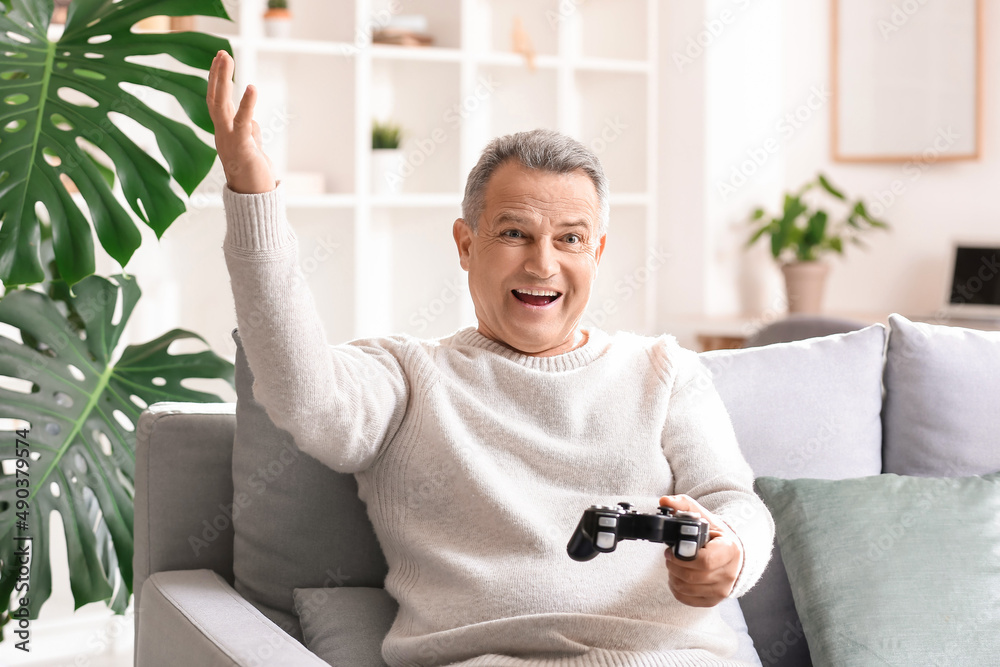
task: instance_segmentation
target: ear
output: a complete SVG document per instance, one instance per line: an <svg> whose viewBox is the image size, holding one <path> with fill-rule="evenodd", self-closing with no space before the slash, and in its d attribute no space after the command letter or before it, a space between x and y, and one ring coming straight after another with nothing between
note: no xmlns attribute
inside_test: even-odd
<svg viewBox="0 0 1000 667"><path fill-rule="evenodd" d="M469 270L469 260L471 253L471 247L474 234L469 226L463 218L457 218L453 224L453 236L457 247L462 268L467 271Z"/></svg>
<svg viewBox="0 0 1000 667"><path fill-rule="evenodd" d="M605 234L600 237L598 248L597 246L595 257L595 265L599 265L602 256L604 251L607 235Z"/></svg>

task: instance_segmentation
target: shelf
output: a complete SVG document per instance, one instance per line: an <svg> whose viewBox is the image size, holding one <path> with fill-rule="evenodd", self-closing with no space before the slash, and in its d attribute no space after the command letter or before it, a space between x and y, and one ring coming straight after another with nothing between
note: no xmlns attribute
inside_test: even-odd
<svg viewBox="0 0 1000 667"><path fill-rule="evenodd" d="M358 50L354 44L343 42L330 42L319 40L301 40L264 37L257 41L258 49L261 53L276 53L330 55L352 57Z"/></svg>
<svg viewBox="0 0 1000 667"><path fill-rule="evenodd" d="M496 66L519 67L528 70L528 66L525 57L521 54L510 52L489 52L475 55L475 60L478 64L488 66ZM537 69L555 69L560 65L560 61L557 57L548 55L537 55L533 61Z"/></svg>
<svg viewBox="0 0 1000 667"><path fill-rule="evenodd" d="M651 70L650 64L646 61L606 58L583 58L573 62L573 67L578 70L583 71L606 72L624 72L647 73Z"/></svg>
<svg viewBox="0 0 1000 667"><path fill-rule="evenodd" d="M384 60L450 62L461 62L464 53L459 49L453 48L426 46L428 47L410 47L381 44L372 44L370 52L373 59Z"/></svg>
<svg viewBox="0 0 1000 667"><path fill-rule="evenodd" d="M237 91L252 82L260 90L254 117L267 135L264 147L280 179L295 173L322 174L324 195L285 195L315 293L328 299L331 284L343 286L332 301L324 301L323 319L333 341L399 332L422 336L445 335L476 320L464 273L458 265L450 225L460 215L466 177L487 143L500 135L546 127L571 135L598 154L610 181L612 243L604 257L591 306L591 322L606 328L650 332L657 310L656 281L649 269L651 249L658 249L654 142L657 119L656 70L657 0L297 0L290 38L267 38L261 18L262 3L234 3L234 22L206 21L197 27L229 40L237 53ZM400 125L402 161L392 169L400 192L387 196L372 164L370 129L375 118ZM371 43L371 35L397 13L426 15L434 45L415 47ZM190 207L220 217L224 176L219 168L210 183L190 198ZM514 25L519 21L535 55L531 68L523 54L514 50Z"/></svg>

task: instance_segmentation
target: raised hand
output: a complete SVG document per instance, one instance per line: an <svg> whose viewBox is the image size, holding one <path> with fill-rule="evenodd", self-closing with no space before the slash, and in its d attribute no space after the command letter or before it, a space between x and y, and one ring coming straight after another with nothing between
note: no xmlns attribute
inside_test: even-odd
<svg viewBox="0 0 1000 667"><path fill-rule="evenodd" d="M261 131L258 124L253 118L253 110L257 95L256 86L248 85L237 111L232 102L232 75L236 64L226 51L219 51L214 59L210 69L206 99L210 116L214 125L216 146L230 189L240 194L254 194L273 190L276 186L271 160L262 150Z"/></svg>

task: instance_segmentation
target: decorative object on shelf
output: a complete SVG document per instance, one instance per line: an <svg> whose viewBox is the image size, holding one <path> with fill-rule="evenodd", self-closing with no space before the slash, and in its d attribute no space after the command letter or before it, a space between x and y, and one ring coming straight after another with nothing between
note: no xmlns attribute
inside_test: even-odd
<svg viewBox="0 0 1000 667"><path fill-rule="evenodd" d="M425 15L394 15L384 27L372 33L372 43L407 46L429 46L433 44L433 38L428 32L428 21Z"/></svg>
<svg viewBox="0 0 1000 667"><path fill-rule="evenodd" d="M120 3L74 2L59 38L48 38L52 0L9 0L7 13L0 12L0 33L17 36L5 42L9 69L0 80L8 125L0 146L0 161L9 176L0 195L0 278L5 292L0 302L0 322L19 332L20 340L0 335L0 373L29 386L0 394L0 419L30 423L28 433L0 430L0 446L10 460L26 461L23 477L33 483L15 487L12 474L0 491L0 600L5 608L0 627L21 615L34 620L52 592L50 528L52 512L59 512L65 532L70 584L76 608L100 600L122 615L132 594L133 520L136 433L142 408L157 401L219 402L222 398L181 385L188 378L220 379L233 386L234 365L209 350L190 354L169 353L172 343L184 339L206 340L192 332L176 328L147 343L129 345L117 355L114 351L142 293L135 278L122 273L106 278L95 274L95 235L109 256L124 268L143 239L125 204L159 239L188 206L174 191L173 181L190 196L217 160L214 147L200 140L189 125L162 115L120 86L123 81L140 81L174 96L193 124L209 134L215 131L205 103L205 78L124 61L122 53L167 54L188 67L207 71L217 51L232 48L227 40L206 33L148 34L131 29L149 15L190 14L193 4L185 0L135 0ZM153 131L161 156L147 154L108 118L112 110ZM18 576L15 548L30 537L33 550L26 588ZM221 0L199 2L197 14L230 20ZM85 104L66 94L70 92L88 95ZM112 322L117 303L122 307L118 321ZM80 191L70 198L70 182Z"/></svg>
<svg viewBox="0 0 1000 667"><path fill-rule="evenodd" d="M778 216L769 217L762 208L755 209L749 221L755 228L747 243L748 247L767 234L770 238L772 256L780 263L785 280L789 311L795 313L820 313L822 296L829 265L819 260L822 256L831 253L843 254L845 242L863 246L860 235L872 229L888 229L888 224L871 216L862 200L850 200L823 175L819 174L816 179L806 183L797 192L785 194L782 212ZM839 207L846 207L846 215L834 221L826 210L805 201L806 193L817 188L818 192L834 199Z"/></svg>
<svg viewBox="0 0 1000 667"><path fill-rule="evenodd" d="M289 8L287 0L268 0L267 5L267 9L263 15L265 32L266 36L274 38L288 38L291 34L292 15Z"/></svg>
<svg viewBox="0 0 1000 667"><path fill-rule="evenodd" d="M536 53L531 38L524 27L523 21L519 16L515 16L512 31L512 50L516 53L522 54L530 71L536 71L535 57Z"/></svg>
<svg viewBox="0 0 1000 667"><path fill-rule="evenodd" d="M372 171L371 185L372 193L376 195L384 195L397 194L400 190L403 178L400 174L403 162L403 152L399 147L401 139L401 128L397 125L376 120L372 127L372 152L371 159Z"/></svg>

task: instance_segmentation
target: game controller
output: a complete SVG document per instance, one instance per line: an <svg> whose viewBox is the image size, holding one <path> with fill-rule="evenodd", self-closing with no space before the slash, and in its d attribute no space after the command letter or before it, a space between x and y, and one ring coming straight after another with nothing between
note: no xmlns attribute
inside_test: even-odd
<svg viewBox="0 0 1000 667"><path fill-rule="evenodd" d="M678 559L690 561L695 559L700 548L704 547L709 538L709 522L695 513L675 510L662 505L655 514L638 513L629 503L621 502L615 507L594 505L585 511L567 546L568 555L576 561L589 561L601 552L606 553L614 551L619 541L639 539L666 544L674 549L674 554Z"/></svg>

